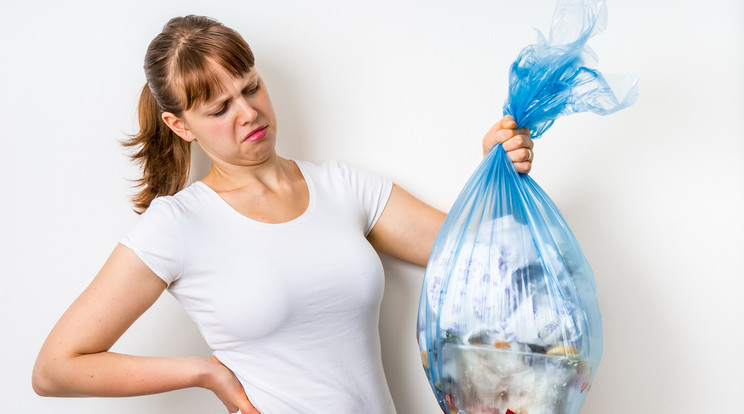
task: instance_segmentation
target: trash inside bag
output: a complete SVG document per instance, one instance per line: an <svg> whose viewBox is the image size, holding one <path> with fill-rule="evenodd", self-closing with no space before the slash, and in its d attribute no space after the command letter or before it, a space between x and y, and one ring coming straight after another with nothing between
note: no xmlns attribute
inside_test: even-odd
<svg viewBox="0 0 744 414"><path fill-rule="evenodd" d="M419 311L419 342L426 371L439 402L447 413L483 414L512 412L535 414L578 413L601 356L601 322L591 270L576 241L556 207L532 179L516 172L504 150L500 146L488 154L449 214L436 241L426 272Z"/></svg>
<svg viewBox="0 0 744 414"><path fill-rule="evenodd" d="M470 414L574 414L580 411L597 369L602 353L601 319L592 271L579 245L558 209L544 191L529 176L517 173L502 147L498 144L485 157L460 194L438 234L426 269L419 307L417 334L424 369L438 401L445 413ZM534 138L543 134L557 117L577 112L590 111L605 115L634 104L637 94L637 78L620 76L611 82L597 71L587 66L592 54L585 45L587 39L603 29L607 19L604 1L587 0L582 1L558 1L549 40L539 34L538 43L524 49L511 67L509 95L503 112L513 115L519 127L528 126Z"/></svg>

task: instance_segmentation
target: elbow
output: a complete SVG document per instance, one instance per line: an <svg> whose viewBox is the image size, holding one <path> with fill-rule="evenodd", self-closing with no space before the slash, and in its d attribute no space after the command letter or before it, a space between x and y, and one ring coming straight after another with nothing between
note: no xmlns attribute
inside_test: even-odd
<svg viewBox="0 0 744 414"><path fill-rule="evenodd" d="M32 387L34 391L38 396L45 397L51 397L56 396L41 384L37 381L34 379L32 382Z"/></svg>
<svg viewBox="0 0 744 414"><path fill-rule="evenodd" d="M54 395L48 383L49 381L47 377L42 373L35 368L32 375L32 387L34 392L38 395L44 397L48 397Z"/></svg>
<svg viewBox="0 0 744 414"><path fill-rule="evenodd" d="M53 391L52 381L49 376L44 369L41 368L39 361L35 364L32 375L32 387L34 392L38 395L44 397L50 397L55 395Z"/></svg>
<svg viewBox="0 0 744 414"><path fill-rule="evenodd" d="M32 373L32 387L34 392L38 395L44 397L59 397L64 396L60 391L62 390L58 385L52 372L53 368L47 363L40 358L37 360Z"/></svg>

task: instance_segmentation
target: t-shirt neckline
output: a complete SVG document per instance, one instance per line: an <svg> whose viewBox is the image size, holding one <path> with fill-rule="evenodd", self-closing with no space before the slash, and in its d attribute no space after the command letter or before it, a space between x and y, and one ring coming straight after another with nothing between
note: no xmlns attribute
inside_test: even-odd
<svg viewBox="0 0 744 414"><path fill-rule="evenodd" d="M287 227L299 224L307 220L311 215L314 209L316 197L314 184L310 176L305 169L303 162L295 160L290 160L297 165L305 181L308 191L309 202L307 208L298 216L286 222L274 223L262 222L249 217L239 212L228 203L213 189L201 181L196 181L193 183L207 193L217 203L231 215L244 222L255 226L276 228Z"/></svg>

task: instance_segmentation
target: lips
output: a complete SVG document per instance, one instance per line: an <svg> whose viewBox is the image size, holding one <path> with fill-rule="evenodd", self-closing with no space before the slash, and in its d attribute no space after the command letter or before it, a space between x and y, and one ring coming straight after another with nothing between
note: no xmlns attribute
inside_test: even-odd
<svg viewBox="0 0 744 414"><path fill-rule="evenodd" d="M243 142L247 141L252 142L256 142L261 140L266 137L267 131L267 126L265 125L252 130L244 139Z"/></svg>

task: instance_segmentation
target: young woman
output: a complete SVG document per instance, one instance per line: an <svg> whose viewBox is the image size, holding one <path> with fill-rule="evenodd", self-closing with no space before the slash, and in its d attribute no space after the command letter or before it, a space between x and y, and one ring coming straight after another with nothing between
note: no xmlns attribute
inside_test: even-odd
<svg viewBox="0 0 744 414"><path fill-rule="evenodd" d="M330 162L320 165L286 159L276 154L277 124L267 88L254 66L254 55L238 33L207 17L189 16L172 19L150 45L145 58L146 83L139 104L140 133L127 144L138 149L133 158L142 164L144 173L135 204L142 216L110 256L94 280L58 321L41 349L32 375L35 392L47 396L134 396L199 386L213 391L231 413L395 413L382 369L377 325L383 287L382 267L375 250L424 266L445 214L423 203L389 181L340 163ZM112 353L108 350L138 317L167 289L177 298L200 329L215 355L208 357L142 357ZM518 129L511 118L503 118L483 138L484 151L501 142L519 172L530 172L533 144L526 129ZM206 176L186 188L192 140L197 142L213 162Z"/></svg>

